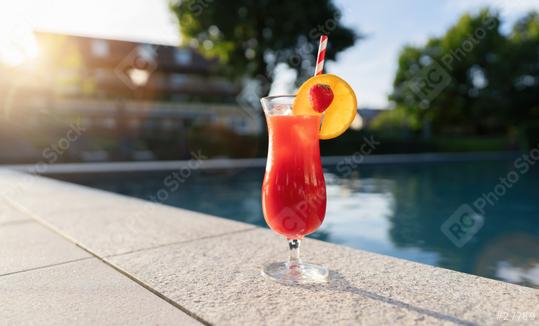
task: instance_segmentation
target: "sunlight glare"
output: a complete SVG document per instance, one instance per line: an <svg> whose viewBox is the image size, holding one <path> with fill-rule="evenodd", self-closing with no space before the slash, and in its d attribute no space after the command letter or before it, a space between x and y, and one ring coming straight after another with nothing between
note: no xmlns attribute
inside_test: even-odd
<svg viewBox="0 0 539 326"><path fill-rule="evenodd" d="M12 66L16 66L31 62L37 58L39 52L37 43L33 34L33 29L30 23L23 18L24 17L15 6L4 3L0 8L0 63L6 64Z"/></svg>

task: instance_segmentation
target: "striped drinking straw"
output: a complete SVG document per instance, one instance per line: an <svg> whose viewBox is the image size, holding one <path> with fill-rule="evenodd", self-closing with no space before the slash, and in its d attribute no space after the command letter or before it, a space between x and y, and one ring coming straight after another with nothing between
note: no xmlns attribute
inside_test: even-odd
<svg viewBox="0 0 539 326"><path fill-rule="evenodd" d="M315 71L315 75L319 75L322 74L323 70L324 62L328 39L327 35L321 35L320 40L317 58L317 61Z"/></svg>

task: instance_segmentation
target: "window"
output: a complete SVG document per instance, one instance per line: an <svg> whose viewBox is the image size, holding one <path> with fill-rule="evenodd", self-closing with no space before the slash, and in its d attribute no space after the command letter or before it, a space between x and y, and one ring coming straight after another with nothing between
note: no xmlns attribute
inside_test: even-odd
<svg viewBox="0 0 539 326"><path fill-rule="evenodd" d="M91 43L91 50L92 54L96 57L105 57L109 55L109 45L107 41L105 40L93 40Z"/></svg>
<svg viewBox="0 0 539 326"><path fill-rule="evenodd" d="M146 61L151 62L155 62L157 53L155 48L152 45L148 44L141 44L137 46L137 53L138 57Z"/></svg>
<svg viewBox="0 0 539 326"><path fill-rule="evenodd" d="M174 55L176 63L180 64L181 65L187 65L191 63L192 58L192 54L190 50L188 49L182 48L178 48L177 50L176 48Z"/></svg>
<svg viewBox="0 0 539 326"><path fill-rule="evenodd" d="M183 86L189 83L190 77L189 79L189 75L177 73L174 73L170 75L170 82L172 86L178 87Z"/></svg>

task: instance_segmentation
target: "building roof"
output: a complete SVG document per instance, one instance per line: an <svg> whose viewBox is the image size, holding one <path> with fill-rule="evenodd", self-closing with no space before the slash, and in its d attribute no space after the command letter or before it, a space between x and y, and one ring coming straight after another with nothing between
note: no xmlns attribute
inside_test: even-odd
<svg viewBox="0 0 539 326"><path fill-rule="evenodd" d="M57 79L80 80L94 88L97 93L115 96L127 96L134 95L145 98L188 96L203 97L207 100L232 97L239 93L239 87L223 76L219 76L217 59L207 59L194 48L146 43L140 42L44 32L34 32L40 51L40 56L46 70L45 74ZM81 85L76 85L73 89L77 92Z"/></svg>
<svg viewBox="0 0 539 326"><path fill-rule="evenodd" d="M209 73L217 65L217 60L208 59L203 56L194 48L156 44L141 42L118 40L94 37L73 35L36 31L34 34L41 50L47 52L60 52L66 49L76 47L83 59L85 64L94 67L107 67L114 68L123 61L140 58L154 60L155 68L163 71L178 72Z"/></svg>

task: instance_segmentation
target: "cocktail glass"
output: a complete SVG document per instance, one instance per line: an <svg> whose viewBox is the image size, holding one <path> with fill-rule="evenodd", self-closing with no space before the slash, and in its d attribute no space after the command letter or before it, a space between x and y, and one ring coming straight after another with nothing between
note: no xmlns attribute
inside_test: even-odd
<svg viewBox="0 0 539 326"><path fill-rule="evenodd" d="M300 244L303 237L317 230L323 221L326 208L326 190L320 157L319 143L320 115L294 115L292 111L295 96L291 95L266 97L261 99L262 106L266 117L269 137L269 144L266 170L262 190L262 201L264 217L267 223L272 230L286 237L289 245L289 261L271 263L263 267L262 274L267 277L280 282L291 284L322 283L328 281L328 270L324 267L303 262L300 258Z"/></svg>

